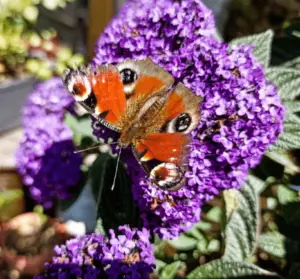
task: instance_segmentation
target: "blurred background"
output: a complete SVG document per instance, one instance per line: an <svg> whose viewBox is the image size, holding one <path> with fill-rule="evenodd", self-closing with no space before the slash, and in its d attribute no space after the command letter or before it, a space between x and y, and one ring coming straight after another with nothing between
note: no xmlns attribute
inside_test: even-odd
<svg viewBox="0 0 300 279"><path fill-rule="evenodd" d="M55 76L60 76L66 67L87 63L92 59L94 44L106 25L122 6L125 0L0 0L0 223L8 220L22 213L32 209L34 205L30 200L15 169L14 155L22 135L20 112L29 94L37 83ZM271 28L275 33L275 39L273 45L272 64L276 65L300 56L300 45L299 38L295 34L300 32L300 0L203 0L215 13L218 30L221 36L226 42L234 38L264 31ZM90 204L85 204L83 197L75 212L68 212L70 218L89 212ZM10 274L10 278L18 278L18 274ZM9 198L7 194L9 190L14 190ZM87 227L91 227L95 224L89 224L87 219ZM1 269L1 250L0 252L0 271ZM78 207L82 207L82 211L78 211Z"/></svg>

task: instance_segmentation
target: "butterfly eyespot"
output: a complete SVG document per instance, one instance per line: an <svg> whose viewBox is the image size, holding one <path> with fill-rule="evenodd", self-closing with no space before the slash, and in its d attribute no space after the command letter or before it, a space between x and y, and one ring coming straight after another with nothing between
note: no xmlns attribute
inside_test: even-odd
<svg viewBox="0 0 300 279"><path fill-rule="evenodd" d="M192 122L192 119L190 115L186 113L182 113L176 120L175 125L175 130L178 132L185 132L190 126Z"/></svg>
<svg viewBox="0 0 300 279"><path fill-rule="evenodd" d="M65 85L68 90L74 97L76 101L83 101L87 99L91 93L92 92L91 85L87 76L85 72L77 70L75 70L67 69L64 74L63 77L63 81Z"/></svg>
<svg viewBox="0 0 300 279"><path fill-rule="evenodd" d="M120 73L122 80L123 84L126 85L131 84L137 80L138 78L138 76L136 72L128 68L124 68L126 69L123 69Z"/></svg>
<svg viewBox="0 0 300 279"><path fill-rule="evenodd" d="M162 163L151 170L150 177L151 181L164 190L173 190L177 189L181 182L183 178L183 173L178 165L177 165L173 163Z"/></svg>

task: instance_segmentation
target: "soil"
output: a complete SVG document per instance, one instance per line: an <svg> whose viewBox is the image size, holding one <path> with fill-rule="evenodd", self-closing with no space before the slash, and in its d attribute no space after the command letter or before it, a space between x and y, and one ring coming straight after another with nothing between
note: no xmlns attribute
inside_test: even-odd
<svg viewBox="0 0 300 279"><path fill-rule="evenodd" d="M45 224L41 225L41 227L33 231L33 233L25 234L17 229L11 230L7 235L5 240L5 244L7 248L16 254L21 255L32 256L40 254L48 250L52 250L54 246L61 243L60 237L53 226L50 222L46 222Z"/></svg>

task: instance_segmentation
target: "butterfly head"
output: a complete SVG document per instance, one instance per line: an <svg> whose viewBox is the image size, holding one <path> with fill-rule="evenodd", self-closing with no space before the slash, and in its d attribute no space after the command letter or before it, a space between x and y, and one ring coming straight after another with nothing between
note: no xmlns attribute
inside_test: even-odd
<svg viewBox="0 0 300 279"><path fill-rule="evenodd" d="M126 148L132 144L135 140L141 138L143 135L143 126L141 122L137 121L136 121L129 125L125 125L128 127L124 127L119 139L119 143L120 147L125 148Z"/></svg>

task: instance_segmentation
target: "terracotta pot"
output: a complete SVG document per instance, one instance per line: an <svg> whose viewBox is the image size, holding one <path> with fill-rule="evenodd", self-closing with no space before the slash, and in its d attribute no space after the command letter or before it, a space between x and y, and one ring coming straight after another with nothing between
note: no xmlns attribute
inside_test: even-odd
<svg viewBox="0 0 300 279"><path fill-rule="evenodd" d="M49 247L46 251L44 251L40 254L31 256L21 255L16 254L14 250L10 249L6 244L7 237L11 231L17 229L28 235L35 233L35 229L42 225L42 221L39 215L35 213L25 213L14 218L8 222L1 225L0 238L2 248L3 258L7 264L10 270L17 270L23 275L37 275L43 271L45 262L50 261L53 255L53 247ZM55 229L59 238L59 242L62 243L67 239L67 236L64 232L64 226L57 221L53 219L48 219Z"/></svg>

